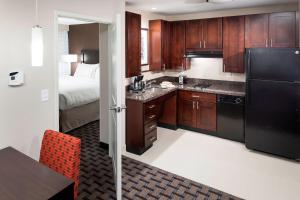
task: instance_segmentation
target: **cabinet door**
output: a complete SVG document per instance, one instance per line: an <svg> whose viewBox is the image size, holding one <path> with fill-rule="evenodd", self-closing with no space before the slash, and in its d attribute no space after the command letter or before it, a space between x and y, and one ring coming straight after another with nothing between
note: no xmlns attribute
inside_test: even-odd
<svg viewBox="0 0 300 200"><path fill-rule="evenodd" d="M163 60L162 64L163 70L172 68L171 67L170 64L170 47L171 49L170 42L170 30L171 32L170 22L167 21L163 21L162 26L162 62Z"/></svg>
<svg viewBox="0 0 300 200"><path fill-rule="evenodd" d="M163 66L162 55L162 47L163 49L162 40L162 20L153 20L149 21L149 56L149 67L151 71L157 71L161 70L162 64Z"/></svg>
<svg viewBox="0 0 300 200"><path fill-rule="evenodd" d="M249 15L245 17L245 47L248 48L258 48L269 47L269 42L268 38L269 30L269 15L267 14L261 14L257 15Z"/></svg>
<svg viewBox="0 0 300 200"><path fill-rule="evenodd" d="M245 40L245 17L243 16L238 16L236 17L229 17L223 18L223 56L224 66L223 71L225 72L240 73L244 73L244 62Z"/></svg>
<svg viewBox="0 0 300 200"><path fill-rule="evenodd" d="M296 13L294 12L288 12L284 13L276 13L270 14L269 21L270 21L269 26L269 33L270 43L271 47L280 48L292 48L296 47Z"/></svg>
<svg viewBox="0 0 300 200"><path fill-rule="evenodd" d="M216 103L202 101L198 101L197 104L197 128L210 131L216 131L216 123L217 119L216 114Z"/></svg>
<svg viewBox="0 0 300 200"><path fill-rule="evenodd" d="M126 12L126 26L125 24L126 30L126 77L131 77L136 76L141 74L141 15L136 14L134 13Z"/></svg>
<svg viewBox="0 0 300 200"><path fill-rule="evenodd" d="M222 18L213 18L211 19L207 19L203 21L203 47L204 49L213 50L221 50L223 45L222 25Z"/></svg>
<svg viewBox="0 0 300 200"><path fill-rule="evenodd" d="M181 125L187 126L192 128L196 128L196 115L195 111L196 107L196 101L179 98L178 105L178 123Z"/></svg>
<svg viewBox="0 0 300 200"><path fill-rule="evenodd" d="M180 69L185 68L184 60L185 50L185 22L183 21L176 21L171 23L171 68L174 69Z"/></svg>
<svg viewBox="0 0 300 200"><path fill-rule="evenodd" d="M188 20L190 21L186 21L186 47L187 51L191 51L198 50L202 48L203 29L202 22L201 20Z"/></svg>

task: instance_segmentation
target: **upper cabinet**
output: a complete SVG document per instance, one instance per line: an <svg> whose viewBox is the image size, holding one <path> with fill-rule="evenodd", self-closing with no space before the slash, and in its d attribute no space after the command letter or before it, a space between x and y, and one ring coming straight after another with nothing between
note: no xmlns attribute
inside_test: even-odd
<svg viewBox="0 0 300 200"><path fill-rule="evenodd" d="M287 12L285 13L262 14L254 15L250 15L246 16L245 23L245 44L246 48L261 48L265 47L288 48L292 48L297 46L296 39L296 12Z"/></svg>
<svg viewBox="0 0 300 200"><path fill-rule="evenodd" d="M244 63L245 41L245 17L243 16L238 16L236 17L227 17L223 18L223 58L224 66L223 71L225 72L240 73L244 73L245 69L244 68Z"/></svg>
<svg viewBox="0 0 300 200"><path fill-rule="evenodd" d="M169 22L162 20L150 20L149 23L149 48L150 52L149 53L150 57L149 62L149 67L151 71L158 71L167 69L171 68L170 63L170 22Z"/></svg>
<svg viewBox="0 0 300 200"><path fill-rule="evenodd" d="M126 13L126 22L125 26L126 30L125 31L126 37L125 41L126 45L126 77L131 77L136 76L141 74L141 15L133 13L127 12Z"/></svg>
<svg viewBox="0 0 300 200"><path fill-rule="evenodd" d="M290 47L292 48L297 46L296 41L296 13L294 12L287 12L285 13L276 13L270 14L269 19L269 31L270 43L270 47Z"/></svg>
<svg viewBox="0 0 300 200"><path fill-rule="evenodd" d="M170 64L171 69L186 69L187 67L185 59L185 32L185 22L183 21L176 21L172 22L169 23L171 23L170 40L171 47L170 58Z"/></svg>
<svg viewBox="0 0 300 200"><path fill-rule="evenodd" d="M215 50L222 50L222 18L211 18L213 19L193 20L186 21L186 51L193 51L210 50L214 51Z"/></svg>
<svg viewBox="0 0 300 200"><path fill-rule="evenodd" d="M269 47L269 15L267 14L259 14L257 15L249 15L245 17L245 47L248 48L252 48Z"/></svg>

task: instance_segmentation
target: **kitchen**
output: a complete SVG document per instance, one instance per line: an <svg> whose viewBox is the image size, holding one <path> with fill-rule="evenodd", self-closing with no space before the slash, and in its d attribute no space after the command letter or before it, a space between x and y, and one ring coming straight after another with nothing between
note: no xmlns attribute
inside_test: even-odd
<svg viewBox="0 0 300 200"><path fill-rule="evenodd" d="M300 97L298 84L300 71L296 66L300 66L299 51L299 31L298 8L293 5L271 5L263 7L245 7L193 13L184 13L164 15L158 14L159 4L133 4L128 4L126 16L126 48L127 77L136 77L127 80L130 85L126 97L126 118L125 155L154 166L248 199L259 199L254 193L259 194L261 199L281 199L280 195L289 193L292 200L293 191L288 183L283 189L281 184L276 185L271 177L283 171L273 169L269 177L262 172L270 166L286 166L286 170L292 168L295 173L299 173L299 164L294 161L300 158L299 119L299 107ZM148 28L149 43L149 65L141 66L141 28ZM276 181L285 181L290 175L285 172ZM254 180L260 180L264 187L259 184L254 186ZM256 169L258 163L265 163L264 167ZM252 187L255 192L247 191L246 187ZM299 180L299 174L289 181ZM149 10L141 12L137 9L145 10L146 5ZM229 166L235 166L233 171L229 170ZM273 192L278 188L285 191ZM145 82L139 81L144 75ZM217 161L209 159L217 156ZM271 190L276 198L270 195ZM248 175L240 173L244 170ZM220 180L213 179L217 175Z"/></svg>

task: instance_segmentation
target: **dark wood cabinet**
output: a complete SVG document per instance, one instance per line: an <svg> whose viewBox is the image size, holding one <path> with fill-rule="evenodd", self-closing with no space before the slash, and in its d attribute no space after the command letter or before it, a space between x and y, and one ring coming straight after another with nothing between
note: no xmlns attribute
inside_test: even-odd
<svg viewBox="0 0 300 200"><path fill-rule="evenodd" d="M212 19L207 19L203 21L203 48L209 50L222 50L223 42L222 23L222 18L210 18Z"/></svg>
<svg viewBox="0 0 300 200"><path fill-rule="evenodd" d="M213 50L213 51L218 50L222 50L222 44L223 46L222 39L223 41L222 32L222 18L212 18L210 19L196 20L192 20L186 21L186 51L190 52L192 51Z"/></svg>
<svg viewBox="0 0 300 200"><path fill-rule="evenodd" d="M150 20L149 23L149 56L150 54L149 63L149 67L151 71L157 71L164 70L170 68L170 22L169 22L162 20Z"/></svg>
<svg viewBox="0 0 300 200"><path fill-rule="evenodd" d="M260 48L269 47L269 15L267 14L258 14L256 15L251 15L245 16L245 47L248 48Z"/></svg>
<svg viewBox="0 0 300 200"><path fill-rule="evenodd" d="M244 65L245 40L245 17L243 16L238 16L234 17L227 17L223 18L223 60L224 64L223 71L225 72L240 73L244 73L245 70Z"/></svg>
<svg viewBox="0 0 300 200"><path fill-rule="evenodd" d="M199 129L213 132L216 131L216 95L212 94L197 92L183 91L179 91L178 104L178 121L179 125L186 127L195 129Z"/></svg>
<svg viewBox="0 0 300 200"><path fill-rule="evenodd" d="M270 47L279 48L283 48L281 47L288 48L293 48L299 45L297 44L296 43L296 13L294 12L286 12L284 13L274 13L270 14L269 19L269 31Z"/></svg>
<svg viewBox="0 0 300 200"><path fill-rule="evenodd" d="M171 45L170 65L171 63L170 68L173 69L185 69L187 68L185 60L185 22L183 21L173 21L175 22L170 22L171 24Z"/></svg>
<svg viewBox="0 0 300 200"><path fill-rule="evenodd" d="M265 47L268 48L272 47L277 48L292 48L297 46L296 13L294 12L288 12L284 13L261 14L255 15L249 15L245 17L245 48L261 48Z"/></svg>
<svg viewBox="0 0 300 200"><path fill-rule="evenodd" d="M126 104L127 108L126 113L126 151L137 154L141 154L151 147L153 143L157 140L157 125L169 128L176 129L177 127L177 92L175 91L145 103L138 101L130 99L126 99Z"/></svg>
<svg viewBox="0 0 300 200"><path fill-rule="evenodd" d="M190 21L186 21L186 50L189 51L196 51L202 48L203 32L203 25L202 20L188 20Z"/></svg>
<svg viewBox="0 0 300 200"><path fill-rule="evenodd" d="M129 12L126 12L126 18L125 31L126 37L125 35L126 55L126 77L131 77L136 76L141 74L141 15Z"/></svg>

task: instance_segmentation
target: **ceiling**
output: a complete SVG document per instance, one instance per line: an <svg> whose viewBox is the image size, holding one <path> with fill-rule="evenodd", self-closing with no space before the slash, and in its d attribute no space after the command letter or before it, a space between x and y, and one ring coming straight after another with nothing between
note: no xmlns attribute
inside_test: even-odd
<svg viewBox="0 0 300 200"><path fill-rule="evenodd" d="M63 17L59 17L58 20L58 24L67 25L71 25L86 24L92 23L94 22L88 21L86 21L74 18Z"/></svg>
<svg viewBox="0 0 300 200"><path fill-rule="evenodd" d="M196 3L202 0L126 0L126 6L130 9L134 9L142 11L151 12L166 15L186 14L190 13L210 11L240 8L263 6L280 4L293 3L298 3L298 0L233 0L232 2L220 3Z"/></svg>

